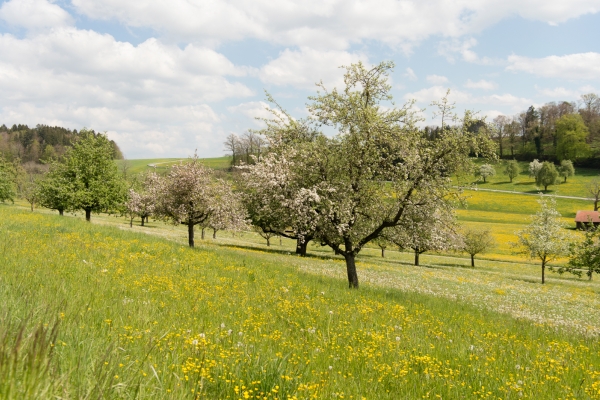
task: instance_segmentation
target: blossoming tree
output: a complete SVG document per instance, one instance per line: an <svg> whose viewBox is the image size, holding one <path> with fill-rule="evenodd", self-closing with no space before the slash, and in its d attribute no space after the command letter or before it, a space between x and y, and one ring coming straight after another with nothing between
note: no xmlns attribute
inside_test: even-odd
<svg viewBox="0 0 600 400"><path fill-rule="evenodd" d="M153 190L156 194L156 203L155 214L176 224L188 225L188 242L190 247L194 247L194 226L207 223L216 212L230 213L229 217L223 217L223 220L236 220L241 218L230 214L242 212L241 208L232 205L232 199L237 198L231 194L231 185L221 180L214 179L212 170L203 165L195 154L189 161L174 165L166 176L157 178L154 183L155 187Z"/></svg>

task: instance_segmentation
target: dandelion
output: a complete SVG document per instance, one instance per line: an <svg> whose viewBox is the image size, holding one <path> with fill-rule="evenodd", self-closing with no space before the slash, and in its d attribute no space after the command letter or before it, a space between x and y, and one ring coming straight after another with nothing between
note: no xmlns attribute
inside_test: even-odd
<svg viewBox="0 0 600 400"><path fill-rule="evenodd" d="M398 336L396 336L396 341L400 341L402 339Z"/></svg>
<svg viewBox="0 0 600 400"><path fill-rule="evenodd" d="M198 335L199 337L204 339L205 338L205 334L203 333L201 333Z"/></svg>
<svg viewBox="0 0 600 400"><path fill-rule="evenodd" d="M193 340L192 343L192 345L197 346L198 344L198 340Z"/></svg>
<svg viewBox="0 0 600 400"><path fill-rule="evenodd" d="M220 327L223 329L226 327L225 323L221 323Z"/></svg>

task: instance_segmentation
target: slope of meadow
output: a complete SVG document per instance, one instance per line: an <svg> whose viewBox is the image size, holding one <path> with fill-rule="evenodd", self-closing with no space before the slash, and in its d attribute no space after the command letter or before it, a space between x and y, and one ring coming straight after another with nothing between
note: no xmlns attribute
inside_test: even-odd
<svg viewBox="0 0 600 400"><path fill-rule="evenodd" d="M552 285L532 284L531 266L484 261L475 271L461 267L462 260L429 256L429 267L410 267L399 252L382 261L367 252L358 266L363 286L359 291L346 290L342 261L324 256L300 258L276 251L265 251L257 245L243 245L239 238L206 241L193 250L179 244L184 232L177 228L148 227L155 235L140 234L133 229L86 223L80 219L32 213L13 206L0 207L0 398L355 398L389 399L408 398L600 398L600 323L597 284L569 278L554 279ZM105 218L102 223L122 225L120 220Z"/></svg>

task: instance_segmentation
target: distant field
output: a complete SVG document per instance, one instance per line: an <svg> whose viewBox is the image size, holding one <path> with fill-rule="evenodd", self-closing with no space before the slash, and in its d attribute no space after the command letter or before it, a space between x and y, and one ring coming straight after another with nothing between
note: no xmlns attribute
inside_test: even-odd
<svg viewBox="0 0 600 400"><path fill-rule="evenodd" d="M169 167L181 161L185 161L187 158L165 158L161 159L144 159L122 160L116 161L121 169L126 168L129 174L134 174L149 170L154 170L158 172L167 171ZM225 157L207 158L201 159L204 165L217 170L223 170L229 168L232 157L224 156Z"/></svg>
<svg viewBox="0 0 600 400"><path fill-rule="evenodd" d="M521 172L519 176L513 179L512 184L504 172L504 167L507 160L501 160L494 164L496 175L492 177L488 177L485 183L473 176L463 177L463 182L471 184L475 184L480 188L500 190L505 190L518 192L537 193L544 188L536 187L534 179L529 177L529 162L519 162ZM590 197L586 187L589 181L594 178L600 178L600 170L594 169L576 168L575 176L569 177L566 183L563 183L563 178L559 178L561 183L555 185L548 186L548 194L563 195L581 197ZM487 162L485 159L475 159L476 164L480 165Z"/></svg>

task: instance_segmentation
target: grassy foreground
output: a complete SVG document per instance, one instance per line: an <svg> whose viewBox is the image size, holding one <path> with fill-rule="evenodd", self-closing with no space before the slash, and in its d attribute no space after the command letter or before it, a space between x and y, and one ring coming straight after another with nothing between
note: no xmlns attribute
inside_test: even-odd
<svg viewBox="0 0 600 400"><path fill-rule="evenodd" d="M383 278L401 283L411 274L389 268L362 266L360 273L371 280L358 291L347 290L343 279L314 271L323 261L233 247L204 245L192 250L168 240L112 227L87 224L83 220L27 212L14 207L0 205L0 398L194 398L367 398L371 399L426 398L600 398L600 344L595 336L585 335L544 322L529 322L457 299L452 300L437 293L425 294L374 282ZM553 294L550 301L563 302L564 312L554 311L556 320L567 316L579 304ZM511 296L511 289L498 287L498 296ZM418 273L425 279L436 270L421 269ZM473 283L458 279L457 286Z"/></svg>

